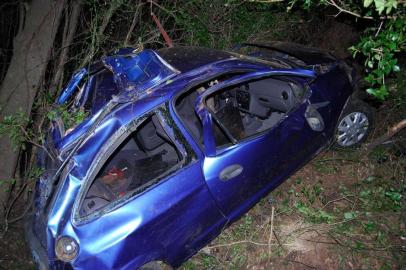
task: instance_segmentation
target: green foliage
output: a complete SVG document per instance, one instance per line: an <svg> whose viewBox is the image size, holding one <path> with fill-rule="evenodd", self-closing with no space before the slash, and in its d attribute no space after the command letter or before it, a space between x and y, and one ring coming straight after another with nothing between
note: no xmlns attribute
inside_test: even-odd
<svg viewBox="0 0 406 270"><path fill-rule="evenodd" d="M12 179L0 179L0 189L2 189L7 192L8 191L9 191L10 186L15 184L17 180L14 178L10 178Z"/></svg>
<svg viewBox="0 0 406 270"><path fill-rule="evenodd" d="M372 4L374 4L376 12L377 11L380 15L384 10L386 14L390 14L394 8L395 9L396 9L398 5L398 1L396 0L365 0L363 1L363 5L365 8L369 8Z"/></svg>
<svg viewBox="0 0 406 270"><path fill-rule="evenodd" d="M405 51L406 39L405 28L406 30L406 10L404 1L392 0L363 0L362 5L355 1L328 1L322 0L318 1L312 0L293 0L289 2L288 10L291 10L293 6L300 6L309 11L313 6L331 6L337 9L340 13L346 13L351 15L355 18L364 18L369 25L366 29L363 36L359 42L349 48L354 57L359 56L363 58L367 73L365 80L370 86L366 91L378 99L383 100L389 95L390 90L385 82L385 78L394 72L398 72L400 68L397 62L397 52Z"/></svg>
<svg viewBox="0 0 406 270"><path fill-rule="evenodd" d="M74 110L70 109L67 105L62 105L54 107L52 110L48 111L47 118L52 121L60 118L64 124L65 130L67 130L72 127L82 122L87 118L88 114L88 113L82 110Z"/></svg>
<svg viewBox="0 0 406 270"><path fill-rule="evenodd" d="M401 16L387 22L382 22L380 31L374 28L368 28L359 43L349 48L352 51L354 59L360 53L365 60L364 64L368 69L369 73L365 78L371 87L367 89L368 93L373 95L379 99L383 100L389 93L388 87L385 83L385 77L394 72L398 72L400 69L395 54L405 49L406 41L406 35L404 31L406 28L406 17ZM375 34L377 30L379 33Z"/></svg>
<svg viewBox="0 0 406 270"><path fill-rule="evenodd" d="M349 212L345 212L344 215L344 220L350 220L355 218L359 215L358 214L357 212L352 212L353 211Z"/></svg>
<svg viewBox="0 0 406 270"><path fill-rule="evenodd" d="M321 209L317 209L308 204L302 202L298 202L294 204L294 206L299 213L306 219L306 221L313 223L330 223L334 220L334 216Z"/></svg>
<svg viewBox="0 0 406 270"><path fill-rule="evenodd" d="M44 172L44 169L39 167L33 166L25 175L25 179L30 180L35 180L39 178Z"/></svg>
<svg viewBox="0 0 406 270"><path fill-rule="evenodd" d="M20 111L13 115L5 116L1 122L0 120L0 136L7 135L10 139L14 150L17 151L20 147L24 150L26 146L25 143L28 141L30 141L33 134L31 129L27 129L27 126L32 122L24 112Z"/></svg>

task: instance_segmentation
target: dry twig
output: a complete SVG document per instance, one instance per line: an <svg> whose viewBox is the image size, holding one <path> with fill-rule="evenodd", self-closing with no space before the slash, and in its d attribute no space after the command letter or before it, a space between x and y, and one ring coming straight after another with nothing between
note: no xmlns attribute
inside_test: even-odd
<svg viewBox="0 0 406 270"><path fill-rule="evenodd" d="M385 134L378 138L373 141L366 146L366 149L367 153L371 151L376 147L379 145L384 143L392 137L401 130L405 128L406 128L406 119L403 119L403 120L399 122L390 128Z"/></svg>
<svg viewBox="0 0 406 270"><path fill-rule="evenodd" d="M139 4L138 4L135 12L133 18L132 22L128 31L125 39L124 44L125 47L128 46L131 36L132 33L136 25L139 15L140 10L142 6L145 3L141 3Z"/></svg>
<svg viewBox="0 0 406 270"><path fill-rule="evenodd" d="M271 225L269 237L268 242L268 249L269 259L270 261L272 250L272 241L273 231L274 215L274 206L272 206L271 219Z"/></svg>

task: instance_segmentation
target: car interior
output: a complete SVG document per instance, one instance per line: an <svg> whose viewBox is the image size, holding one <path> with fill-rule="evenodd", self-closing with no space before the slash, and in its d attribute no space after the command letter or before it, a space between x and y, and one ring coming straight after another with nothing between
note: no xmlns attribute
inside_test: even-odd
<svg viewBox="0 0 406 270"><path fill-rule="evenodd" d="M180 155L175 146L165 132L156 115L152 115L141 124L114 152L104 164L91 185L80 207L80 215L85 216L102 208L109 203L127 194L131 191L140 192L160 178L180 161ZM269 129L276 125L302 100L304 91L301 86L283 77L276 79L275 77L251 81L238 85L222 89L207 97L206 106L215 119L214 134L216 145L220 147L231 143L233 139L237 141ZM175 103L176 110L186 127L199 143L203 146L203 129L201 121L195 112L195 105L198 95L211 86L219 82L215 80L195 87L178 98Z"/></svg>
<svg viewBox="0 0 406 270"><path fill-rule="evenodd" d="M141 124L114 152L105 163L97 175L90 187L84 199L80 208L80 215L85 216L99 209L132 191L136 193L144 190L163 176L180 161L180 156L175 146L165 132L156 115L152 115Z"/></svg>
<svg viewBox="0 0 406 270"><path fill-rule="evenodd" d="M257 80L250 81L239 85L225 88L214 93L206 98L206 106L212 115L215 121L214 127L214 136L218 147L232 142L233 140L238 141L262 132L271 128L276 125L303 99L304 93L304 88L300 85L286 77L273 77ZM192 89L179 97L175 104L176 110L179 116L199 144L203 145L203 129L201 121L195 112L196 99L202 86L200 86ZM228 133L232 138L227 137Z"/></svg>

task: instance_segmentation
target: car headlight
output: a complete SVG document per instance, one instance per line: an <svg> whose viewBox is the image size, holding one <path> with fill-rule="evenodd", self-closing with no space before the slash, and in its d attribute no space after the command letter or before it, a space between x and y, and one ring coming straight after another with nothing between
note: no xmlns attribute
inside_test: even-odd
<svg viewBox="0 0 406 270"><path fill-rule="evenodd" d="M58 238L56 242L55 248L55 252L58 259L65 262L69 262L73 260L77 257L79 249L79 246L76 241L72 238L68 236L63 236L59 238Z"/></svg>

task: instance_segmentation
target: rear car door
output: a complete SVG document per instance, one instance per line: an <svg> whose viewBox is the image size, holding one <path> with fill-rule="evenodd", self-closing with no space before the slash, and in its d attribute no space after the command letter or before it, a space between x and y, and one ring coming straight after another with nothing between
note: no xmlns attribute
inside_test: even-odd
<svg viewBox="0 0 406 270"><path fill-rule="evenodd" d="M124 133L116 134L103 142L102 151L91 158L85 152L79 151L75 159L80 160L86 158L87 162L77 162L82 166L90 168L75 202L73 223L62 221L58 229L58 235L70 235L80 246L78 257L72 264L76 269L137 269L146 262L157 260L169 262L172 266L177 266L194 253L219 232L226 220L217 207L206 185L196 156L185 143L176 127L168 127L169 115L162 107L128 124L128 128L119 130ZM100 138L90 137L83 149L98 145ZM74 168L68 178L81 179L79 171L85 168ZM67 183L66 190L71 184ZM62 186L62 193L66 192Z"/></svg>
<svg viewBox="0 0 406 270"><path fill-rule="evenodd" d="M266 71L250 73L215 85L199 96L196 107L196 112L202 121L203 125L205 159L203 166L203 171L206 182L220 208L231 220L243 213L255 203L264 195L279 184L302 164L310 158L326 141L323 128L316 131L309 125L307 117L312 93L310 89L306 87L306 82L314 76L310 71ZM290 76L300 77L294 81ZM324 117L318 113L319 119Z"/></svg>

